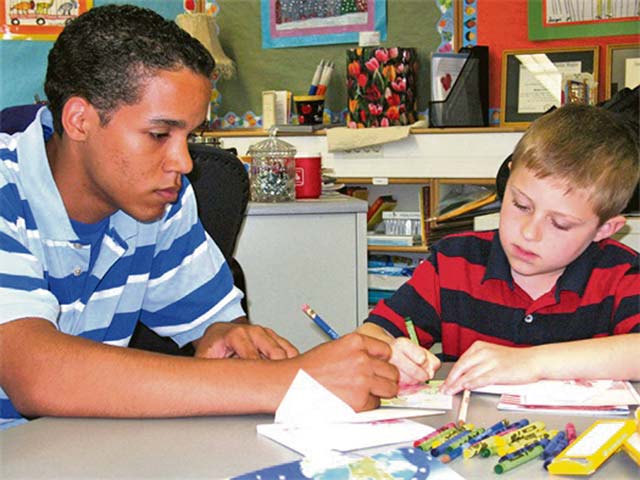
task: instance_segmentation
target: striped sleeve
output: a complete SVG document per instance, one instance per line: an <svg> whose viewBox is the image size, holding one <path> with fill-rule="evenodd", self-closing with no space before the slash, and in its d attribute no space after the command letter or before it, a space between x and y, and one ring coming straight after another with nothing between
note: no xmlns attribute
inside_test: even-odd
<svg viewBox="0 0 640 480"><path fill-rule="evenodd" d="M614 302L614 309L612 319L612 334L640 333L640 256L636 253L630 268L626 270L617 287Z"/></svg>
<svg viewBox="0 0 640 480"><path fill-rule="evenodd" d="M59 312L59 305L54 295L48 291L45 268L29 247L28 238L39 236L26 200L21 198L16 186L13 173L18 171L19 167L13 156L13 151L6 149L0 149L0 324L16 319L30 317L43 318L56 324Z"/></svg>
<svg viewBox="0 0 640 480"><path fill-rule="evenodd" d="M372 311L366 321L379 325L395 337L408 336L404 320L407 315L413 321L420 344L425 348L429 348L435 343L441 341L442 329L441 322L440 291L437 264L437 253L433 251L428 260L424 261L417 267L412 277L395 292L391 298L380 301Z"/></svg>
<svg viewBox="0 0 640 480"><path fill-rule="evenodd" d="M230 321L244 315L240 302L242 294L234 285L230 269L219 249L204 229L198 218L193 190L186 180L180 198L167 214L158 238L140 319L159 335L170 337L180 346L201 337L208 326L217 321Z"/></svg>

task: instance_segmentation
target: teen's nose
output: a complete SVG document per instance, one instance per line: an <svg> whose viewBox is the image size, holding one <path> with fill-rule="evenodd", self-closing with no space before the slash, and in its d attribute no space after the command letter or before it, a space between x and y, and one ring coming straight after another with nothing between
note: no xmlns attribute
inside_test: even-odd
<svg viewBox="0 0 640 480"><path fill-rule="evenodd" d="M174 171L183 174L188 174L193 169L193 162L188 149L188 144L186 141L177 143L168 153L165 163L165 169L169 171Z"/></svg>

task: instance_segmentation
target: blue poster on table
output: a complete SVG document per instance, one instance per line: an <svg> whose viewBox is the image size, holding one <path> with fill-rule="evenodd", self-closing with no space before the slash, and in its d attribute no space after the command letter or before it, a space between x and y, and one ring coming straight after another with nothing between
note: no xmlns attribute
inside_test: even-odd
<svg viewBox="0 0 640 480"><path fill-rule="evenodd" d="M294 479L335 480L367 479L376 480L387 480L391 478L399 480L426 480L459 480L464 479L449 467L420 449L408 447L386 451L369 456L354 457L354 455L342 455L343 461L332 462L331 466L318 467L305 459L266 468L235 477L230 480L271 480Z"/></svg>

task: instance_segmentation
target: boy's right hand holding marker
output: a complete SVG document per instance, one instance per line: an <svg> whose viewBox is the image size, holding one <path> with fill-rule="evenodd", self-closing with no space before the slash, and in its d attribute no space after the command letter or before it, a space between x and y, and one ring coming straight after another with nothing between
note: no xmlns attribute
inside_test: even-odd
<svg viewBox="0 0 640 480"><path fill-rule="evenodd" d="M366 323L358 328L358 332L378 339L388 343L391 347L391 357L389 362L398 368L400 374L399 385L408 385L422 383L433 378L441 363L439 359L432 353L428 350L412 342L409 338L403 337L395 338L379 326L371 323Z"/></svg>

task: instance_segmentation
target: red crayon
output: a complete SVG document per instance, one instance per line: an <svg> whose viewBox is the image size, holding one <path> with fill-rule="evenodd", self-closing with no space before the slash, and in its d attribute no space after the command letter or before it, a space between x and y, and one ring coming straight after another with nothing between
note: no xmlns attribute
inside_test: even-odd
<svg viewBox="0 0 640 480"><path fill-rule="evenodd" d="M413 447L417 447L422 443L431 439L448 429L456 427L455 423L451 422L439 428L427 435L413 442Z"/></svg>
<svg viewBox="0 0 640 480"><path fill-rule="evenodd" d="M566 424L565 429L566 437L568 441L568 444L571 444L577 437L576 429L575 428L574 424L570 422Z"/></svg>

